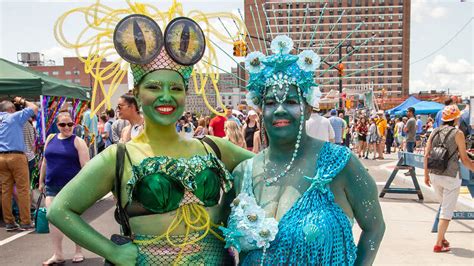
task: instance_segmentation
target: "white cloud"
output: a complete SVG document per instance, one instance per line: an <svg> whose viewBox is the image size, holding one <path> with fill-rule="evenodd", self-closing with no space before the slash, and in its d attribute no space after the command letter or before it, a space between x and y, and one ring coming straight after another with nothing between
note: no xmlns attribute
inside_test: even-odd
<svg viewBox="0 0 474 266"><path fill-rule="evenodd" d="M440 7L437 7L433 8L430 12L430 16L434 18L440 18L445 16L447 12L446 8Z"/></svg>
<svg viewBox="0 0 474 266"><path fill-rule="evenodd" d="M437 55L426 67L421 78L415 79L410 81L410 92L414 92L432 90L450 90L450 93L462 94L462 96L467 96L474 95L474 65L464 59L455 60L451 60L447 57L443 55Z"/></svg>
<svg viewBox="0 0 474 266"><path fill-rule="evenodd" d="M447 10L445 7L433 5L438 1L417 0L413 0L411 4L411 15L412 19L416 22L422 22L426 17L437 18L441 18L447 16Z"/></svg>

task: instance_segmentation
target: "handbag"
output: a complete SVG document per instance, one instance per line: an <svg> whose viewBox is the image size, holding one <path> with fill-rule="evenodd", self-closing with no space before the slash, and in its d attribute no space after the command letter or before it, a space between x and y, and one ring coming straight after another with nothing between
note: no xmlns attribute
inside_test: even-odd
<svg viewBox="0 0 474 266"><path fill-rule="evenodd" d="M116 208L114 214L115 219L120 225L122 234L114 234L110 237L112 242L118 245L123 245L132 242L131 235L131 231L128 214L126 212L123 208L121 202L121 178L123 174L125 157L127 155L130 160L130 157L124 143L117 144L115 178L114 185L114 189L117 199L116 204ZM106 259L103 265L110 266L115 265Z"/></svg>
<svg viewBox="0 0 474 266"><path fill-rule="evenodd" d="M35 210L35 229L37 233L42 234L49 233L49 223L46 217L47 212L45 207L41 207L41 203L44 198L46 197L43 191L41 193L38 199Z"/></svg>

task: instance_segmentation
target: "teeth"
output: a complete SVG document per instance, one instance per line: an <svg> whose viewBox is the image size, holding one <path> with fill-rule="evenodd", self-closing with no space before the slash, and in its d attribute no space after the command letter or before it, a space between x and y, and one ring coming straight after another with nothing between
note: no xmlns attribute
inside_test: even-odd
<svg viewBox="0 0 474 266"><path fill-rule="evenodd" d="M174 108L172 107L158 107L158 109L157 107L158 111L163 112L170 112L174 110Z"/></svg>

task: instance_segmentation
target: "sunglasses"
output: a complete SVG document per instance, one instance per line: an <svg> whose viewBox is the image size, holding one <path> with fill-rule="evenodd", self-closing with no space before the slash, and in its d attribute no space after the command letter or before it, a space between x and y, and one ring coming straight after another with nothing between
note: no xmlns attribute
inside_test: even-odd
<svg viewBox="0 0 474 266"><path fill-rule="evenodd" d="M117 110L121 110L123 108L129 106L127 105L122 105L118 104L116 108Z"/></svg>
<svg viewBox="0 0 474 266"><path fill-rule="evenodd" d="M64 126L73 127L74 125L74 123L72 122L68 122L70 123L58 123L58 126L61 127L66 127Z"/></svg>

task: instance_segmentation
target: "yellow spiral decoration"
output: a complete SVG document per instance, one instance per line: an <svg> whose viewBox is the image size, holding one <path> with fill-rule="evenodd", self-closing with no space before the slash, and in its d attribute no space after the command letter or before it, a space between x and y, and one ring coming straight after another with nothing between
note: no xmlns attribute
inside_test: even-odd
<svg viewBox="0 0 474 266"><path fill-rule="evenodd" d="M111 107L111 98L128 72L129 64L119 56L114 47L113 38L115 27L121 19L130 14L143 14L155 20L161 28L165 30L167 23L176 17L184 16L192 19L201 26L206 38L206 50L202 61L195 65L192 75L192 80L196 94L201 95L208 109L218 115L225 115L218 112L210 105L205 92L206 83L210 82L218 100L218 104L224 109L217 84L219 79L219 70L211 65L219 65L215 47L209 40L218 41L229 44L233 43L233 39L245 39L245 24L239 17L229 12L205 13L198 10L192 10L186 15L183 10L182 4L174 0L168 11L161 11L155 6L150 4L136 3L126 0L128 8L114 9L103 4L98 0L92 5L71 9L59 17L54 26L54 34L56 39L62 46L75 50L77 56L84 64L85 73L91 75L94 79L91 102L91 116L98 112L103 106ZM68 40L63 32L65 22L71 16L79 14L84 18L85 27L74 41ZM215 27L218 18L236 22L238 30L231 38ZM106 57L118 57L112 63L104 68L100 68ZM95 106L98 89L104 94L104 100ZM89 53L84 59L79 52L85 50ZM107 90L104 85L105 80L110 85Z"/></svg>
<svg viewBox="0 0 474 266"><path fill-rule="evenodd" d="M178 208L175 216L168 228L166 232L151 239L143 240L134 240L133 243L140 245L151 245L156 243L159 241L166 239L167 243L173 247L179 248L180 250L177 257L174 262L175 266L179 261L186 246L194 244L206 237L209 233L213 234L218 240L225 241L219 234L215 232L213 228L218 228L219 225L212 223L208 213L204 207L198 204L193 203L184 205ZM172 233L181 223L184 223L186 230L185 237L182 243L176 243L171 240ZM197 232L201 235L193 240L189 240L189 235L193 232Z"/></svg>

